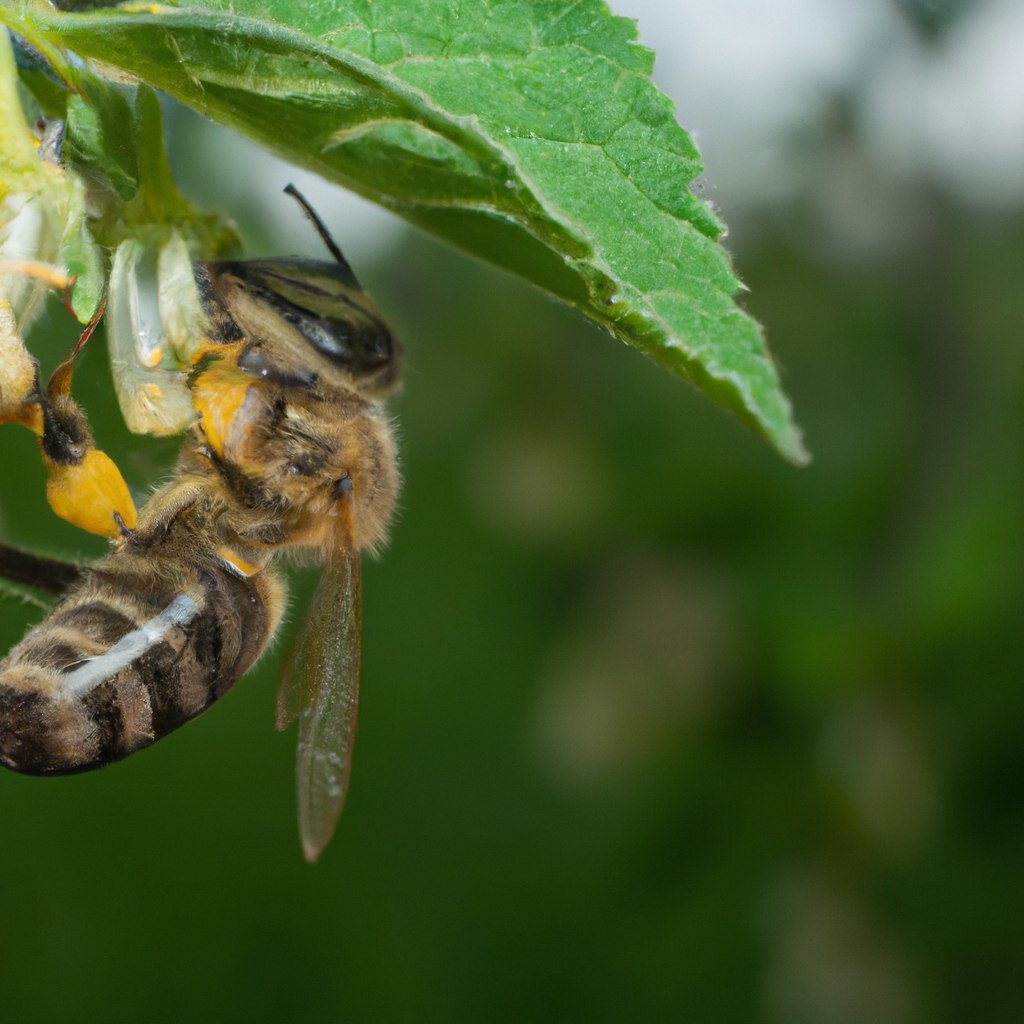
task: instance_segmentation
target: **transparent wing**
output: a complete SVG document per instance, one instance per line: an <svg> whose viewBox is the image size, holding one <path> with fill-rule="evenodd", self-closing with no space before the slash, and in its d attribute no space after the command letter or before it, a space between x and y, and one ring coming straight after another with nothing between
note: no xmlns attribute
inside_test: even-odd
<svg viewBox="0 0 1024 1024"><path fill-rule="evenodd" d="M356 725L361 655L361 566L358 554L347 547L331 557L324 568L289 666L284 670L278 695L277 726L281 730L298 717L297 784L299 827L304 853L309 862L315 861L332 836L347 795Z"/></svg>

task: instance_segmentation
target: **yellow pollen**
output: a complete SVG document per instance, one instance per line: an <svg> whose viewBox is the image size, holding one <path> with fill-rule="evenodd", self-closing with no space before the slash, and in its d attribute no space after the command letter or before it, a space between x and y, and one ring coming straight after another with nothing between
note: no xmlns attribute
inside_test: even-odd
<svg viewBox="0 0 1024 1024"><path fill-rule="evenodd" d="M150 351L141 354L140 361L146 368L156 368L161 362L163 355L163 348L158 346Z"/></svg>
<svg viewBox="0 0 1024 1024"><path fill-rule="evenodd" d="M47 461L47 497L54 512L63 519L88 532L113 539L120 535L120 527L115 517L115 512L128 529L135 529L137 517L136 510L124 479L114 463L105 453L96 449L90 449L80 464L64 465Z"/></svg>
<svg viewBox="0 0 1024 1024"><path fill-rule="evenodd" d="M260 570L261 566L247 561L241 557L238 553L227 547L222 547L217 551L221 558L235 571L247 578Z"/></svg>
<svg viewBox="0 0 1024 1024"><path fill-rule="evenodd" d="M201 375L193 391L193 404L200 417L200 425L208 443L219 455L223 455L235 418L243 406L250 389L255 382L253 377L235 368L216 366Z"/></svg>
<svg viewBox="0 0 1024 1024"><path fill-rule="evenodd" d="M42 407L38 402L26 401L12 408L4 410L0 417L0 423L15 423L27 428L39 436L43 435L44 427L44 416Z"/></svg>

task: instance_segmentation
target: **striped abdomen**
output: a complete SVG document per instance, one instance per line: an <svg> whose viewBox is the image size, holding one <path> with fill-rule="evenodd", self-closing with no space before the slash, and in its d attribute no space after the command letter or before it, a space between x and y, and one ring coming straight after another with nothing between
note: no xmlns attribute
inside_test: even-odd
<svg viewBox="0 0 1024 1024"><path fill-rule="evenodd" d="M246 579L215 561L193 566L156 567L129 555L114 555L88 572L82 582L0 663L0 762L15 771L45 775L78 772L112 762L151 743L200 713L225 692L252 664L269 642L276 625L269 610L280 605L278 580L267 571Z"/></svg>

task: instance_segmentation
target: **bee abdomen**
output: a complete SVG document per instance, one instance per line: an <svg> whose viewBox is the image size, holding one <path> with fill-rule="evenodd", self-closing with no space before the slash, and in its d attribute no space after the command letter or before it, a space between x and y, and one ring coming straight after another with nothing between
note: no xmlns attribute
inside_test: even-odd
<svg viewBox="0 0 1024 1024"><path fill-rule="evenodd" d="M57 608L48 621L51 627L78 631L80 643L95 643L107 647L111 646L127 633L137 628L141 624L137 614L132 614L122 606L115 607L100 600L94 600L67 607Z"/></svg>
<svg viewBox="0 0 1024 1024"><path fill-rule="evenodd" d="M150 584L145 596L125 585L132 580L127 568L108 563L88 578L13 650L0 667L0 763L28 774L62 774L81 771L115 761L149 744L200 713L228 689L262 652L273 632L266 601L268 588L276 593L276 579L243 579L226 571L202 570L178 590Z"/></svg>

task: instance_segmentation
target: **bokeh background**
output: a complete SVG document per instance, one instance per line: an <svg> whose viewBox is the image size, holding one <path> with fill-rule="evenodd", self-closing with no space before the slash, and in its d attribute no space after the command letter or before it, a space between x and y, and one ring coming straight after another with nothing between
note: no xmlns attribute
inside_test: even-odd
<svg viewBox="0 0 1024 1024"><path fill-rule="evenodd" d="M1024 380L1024 10L1016 0L784 0L615 0L659 54L656 76L708 157L705 194L723 210L750 311L763 322L816 461L794 470L715 408L565 309L178 109L167 108L177 175L190 195L235 217L250 254L318 253L318 241L280 189L294 179L314 200L409 349L405 389L396 401L406 489L389 551L366 570L363 703L352 792L338 835L317 867L302 862L294 825L293 736L272 731L277 652L215 709L156 747L99 773L59 780L0 777L0 996L6 1021L750 1021L844 1024L1020 1020L1024 1009L1024 687L1021 651ZM0 518L4 537L56 553L96 554L101 547L51 516L31 436L6 428ZM169 470L176 444L131 438L117 420L100 336L82 359L77 386L100 439L141 494ZM68 347L71 326L57 304L31 342L49 368ZM39 612L5 601L0 638L9 647ZM298 621L312 578L298 573L289 632Z"/></svg>

